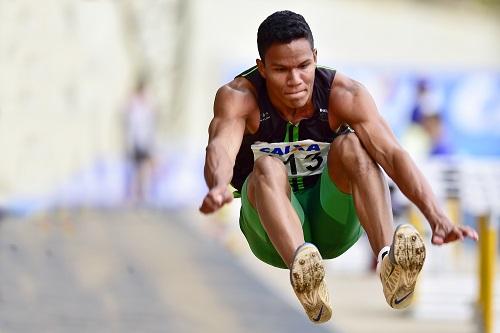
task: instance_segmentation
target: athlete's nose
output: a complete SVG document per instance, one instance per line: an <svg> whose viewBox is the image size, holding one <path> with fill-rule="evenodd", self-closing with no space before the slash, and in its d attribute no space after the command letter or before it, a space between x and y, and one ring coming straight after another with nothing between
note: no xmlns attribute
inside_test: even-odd
<svg viewBox="0 0 500 333"><path fill-rule="evenodd" d="M288 74L287 83L289 86L293 86L298 85L302 82L300 82L300 77L298 71L294 69L291 69Z"/></svg>

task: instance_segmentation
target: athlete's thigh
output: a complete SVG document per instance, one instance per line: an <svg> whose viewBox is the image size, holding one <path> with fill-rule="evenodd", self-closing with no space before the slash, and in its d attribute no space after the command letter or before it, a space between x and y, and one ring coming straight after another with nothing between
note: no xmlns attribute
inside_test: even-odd
<svg viewBox="0 0 500 333"><path fill-rule="evenodd" d="M327 164L330 178L339 190L345 193L350 193L351 189L349 178L349 170L356 161L352 157L357 151L358 146L360 146L359 140L353 130L346 125L335 138L331 144L327 159Z"/></svg>
<svg viewBox="0 0 500 333"><path fill-rule="evenodd" d="M328 168L324 168L320 180L310 198L308 209L306 213L310 219L310 228L312 241L318 248L324 258L333 258L339 256L352 246L358 240L362 233L362 229L359 223L356 213L352 196L348 194L341 192L329 176Z"/></svg>
<svg viewBox="0 0 500 333"><path fill-rule="evenodd" d="M265 262L271 265L282 268L287 268L287 267L274 247L261 223L259 215L256 209L253 207L248 198L248 177L243 186L241 192L240 228L248 242L249 246L256 257ZM305 216L304 211L300 203L292 191L290 198L291 203L298 216L304 231L304 235L306 239L309 238L309 229L305 220Z"/></svg>
<svg viewBox="0 0 500 333"><path fill-rule="evenodd" d="M262 156L255 161L253 170L245 180L247 197L252 206L255 207L256 199L256 187L264 185L271 186L276 191L282 191L287 194L290 199L291 189L288 180L287 171L282 162L277 158L269 156Z"/></svg>

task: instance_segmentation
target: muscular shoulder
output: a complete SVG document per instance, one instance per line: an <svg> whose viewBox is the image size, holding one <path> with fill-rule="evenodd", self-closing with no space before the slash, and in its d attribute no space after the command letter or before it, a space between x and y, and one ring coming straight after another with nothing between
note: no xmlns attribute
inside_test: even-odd
<svg viewBox="0 0 500 333"><path fill-rule="evenodd" d="M253 87L249 81L243 78L237 78L232 81L224 85L218 89L216 96L216 103L220 103L226 106L230 106L230 109L239 114L246 114L250 112L257 107L257 103Z"/></svg>
<svg viewBox="0 0 500 333"><path fill-rule="evenodd" d="M371 102L371 97L365 87L361 83L346 76L338 72L333 82L329 100L329 104L332 111L332 114L336 121L341 123L344 122L350 123L358 121L366 116L364 107L361 107L367 102Z"/></svg>
<svg viewBox="0 0 500 333"><path fill-rule="evenodd" d="M350 107L365 89L362 84L338 72L334 80L330 96L330 103L337 109L342 110L349 109Z"/></svg>
<svg viewBox="0 0 500 333"><path fill-rule="evenodd" d="M255 90L252 84L246 79L239 77L219 88L216 95L214 107L215 116L227 117L244 118L247 124L247 132L254 132L255 123L258 126L260 115Z"/></svg>

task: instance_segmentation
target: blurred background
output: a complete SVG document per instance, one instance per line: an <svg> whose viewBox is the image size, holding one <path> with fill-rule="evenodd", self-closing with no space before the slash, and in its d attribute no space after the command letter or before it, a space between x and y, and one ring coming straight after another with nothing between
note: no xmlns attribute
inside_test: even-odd
<svg viewBox="0 0 500 333"><path fill-rule="evenodd" d="M326 332L500 332L496 240L500 209L500 2L493 0L418 1L414 0L209 1L197 0L49 0L41 2L0 0L0 229L0 332L9 332L225 332L300 332L312 330ZM211 217L201 216L197 210L206 191L203 175L204 152L216 89L256 63L256 28L269 14L282 8L302 13L312 28L320 64L333 67L366 85L399 139L425 173L453 221L480 228L481 242L429 248L428 258L413 307L396 313L385 304L381 288L373 269L373 259L365 238L340 258L328 262L328 282L334 305L334 319L327 326L310 326L289 285L287 272L267 267L252 256L238 226L239 200ZM413 222L430 240L429 228L415 209L391 183L395 223Z"/></svg>

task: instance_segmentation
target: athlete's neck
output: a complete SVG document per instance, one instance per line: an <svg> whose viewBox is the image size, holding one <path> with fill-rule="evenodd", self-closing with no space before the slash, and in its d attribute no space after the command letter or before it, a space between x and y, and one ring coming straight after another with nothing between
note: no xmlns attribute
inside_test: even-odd
<svg viewBox="0 0 500 333"><path fill-rule="evenodd" d="M304 106L300 108L290 108L283 105L280 107L275 107L280 116L285 120L295 125L299 123L301 120L311 118L314 113L314 108L311 101Z"/></svg>

